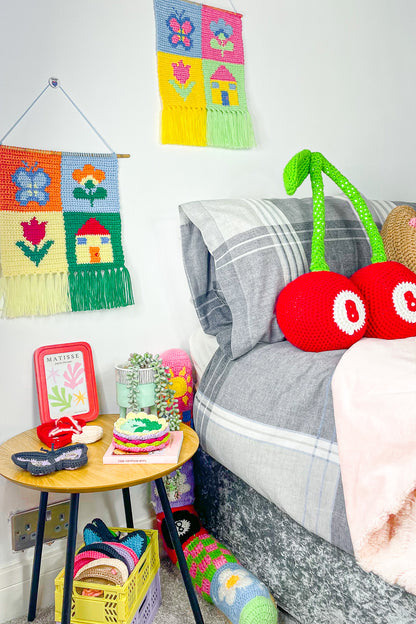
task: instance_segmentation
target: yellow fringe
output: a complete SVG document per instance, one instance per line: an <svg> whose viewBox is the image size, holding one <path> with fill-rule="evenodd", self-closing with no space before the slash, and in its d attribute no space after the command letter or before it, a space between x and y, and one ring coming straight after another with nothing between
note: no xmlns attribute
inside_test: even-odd
<svg viewBox="0 0 416 624"><path fill-rule="evenodd" d="M69 295L68 273L49 273L45 274L0 277L0 301L3 300L2 314L3 318L12 318L24 316L43 315L48 315L71 311L71 307Z"/></svg>
<svg viewBox="0 0 416 624"><path fill-rule="evenodd" d="M206 129L207 112L205 108L174 106L163 107L162 114L162 135L161 140L163 144L173 144L207 146Z"/></svg>

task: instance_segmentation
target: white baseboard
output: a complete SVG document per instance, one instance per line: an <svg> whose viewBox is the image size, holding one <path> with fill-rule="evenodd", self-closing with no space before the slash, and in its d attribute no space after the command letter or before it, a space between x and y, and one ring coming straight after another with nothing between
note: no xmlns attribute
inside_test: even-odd
<svg viewBox="0 0 416 624"><path fill-rule="evenodd" d="M32 570L34 547L22 553L18 553L23 557L19 560L0 567L0 624L7 622L15 618L27 615L29 600ZM64 566L67 540L63 539L56 541L50 546L44 544L42 556L37 605L37 612L54 604L55 578ZM147 516L141 520L134 521L134 526L146 529L153 528L151 519Z"/></svg>

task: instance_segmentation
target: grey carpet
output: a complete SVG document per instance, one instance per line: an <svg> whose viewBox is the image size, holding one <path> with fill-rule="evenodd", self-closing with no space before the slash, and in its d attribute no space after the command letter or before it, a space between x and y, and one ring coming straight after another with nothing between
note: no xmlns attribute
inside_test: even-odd
<svg viewBox="0 0 416 624"><path fill-rule="evenodd" d="M161 560L160 575L162 594L162 604L152 624L196 624L193 616L182 580L179 570L169 560L165 558ZM198 597L201 611L205 624L229 624L229 620L213 605ZM32 624L55 624L54 611L54 606L50 608L40 611ZM14 619L4 624L26 624L27 620L26 616ZM279 614L279 624L291 624L294 620Z"/></svg>

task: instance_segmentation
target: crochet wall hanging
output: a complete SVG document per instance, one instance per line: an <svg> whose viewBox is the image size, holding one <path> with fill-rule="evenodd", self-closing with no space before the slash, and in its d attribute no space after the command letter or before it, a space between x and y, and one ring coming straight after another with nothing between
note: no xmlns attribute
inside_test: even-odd
<svg viewBox="0 0 416 624"><path fill-rule="evenodd" d="M52 151L6 146L1 143L49 86L59 87L76 107L56 79L50 79L48 85L0 141L0 259L1 263L0 298L3 302L3 316L7 318L119 307L134 304L130 275L125 265L122 244L118 181L118 157L90 123L86 120L112 152L95 154Z"/></svg>
<svg viewBox="0 0 416 624"><path fill-rule="evenodd" d="M251 119L246 102L243 40L242 35L242 14L182 0L154 0L159 88L162 105L161 122L161 141L165 144L176 144L230 148L252 148L255 143Z"/></svg>

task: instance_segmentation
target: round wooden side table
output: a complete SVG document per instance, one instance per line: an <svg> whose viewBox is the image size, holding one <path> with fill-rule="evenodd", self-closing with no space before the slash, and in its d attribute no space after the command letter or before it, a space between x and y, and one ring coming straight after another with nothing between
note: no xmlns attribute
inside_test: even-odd
<svg viewBox="0 0 416 624"><path fill-rule="evenodd" d="M171 539L177 555L180 569L196 623L203 624L203 620L184 556L162 477L177 469L190 459L198 449L199 441L197 434L189 426L181 425L184 436L179 459L176 464L127 464L123 465L103 464L103 456L111 442L114 423L119 414L100 415L92 424L103 427L103 439L88 446L88 464L74 471L63 470L43 476L34 476L14 464L11 459L12 454L23 451L38 451L43 446L34 428L17 435L0 445L0 474L10 481L21 486L40 491L39 513L33 564L28 616L28 621L33 621L36 615L36 610L48 492L67 493L71 495L66 557L61 624L70 624L71 599L73 584L73 573L78 519L79 495L95 492L122 489L127 528L133 528L133 520L129 490L131 486L151 481L155 481Z"/></svg>

